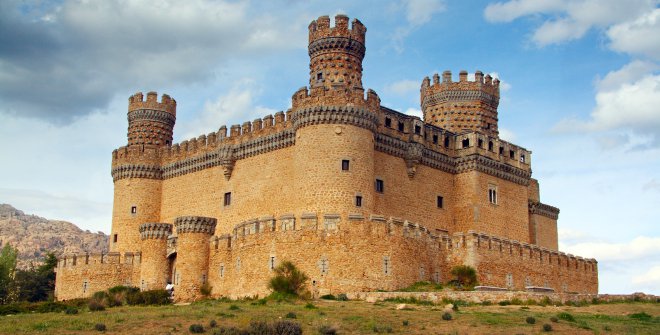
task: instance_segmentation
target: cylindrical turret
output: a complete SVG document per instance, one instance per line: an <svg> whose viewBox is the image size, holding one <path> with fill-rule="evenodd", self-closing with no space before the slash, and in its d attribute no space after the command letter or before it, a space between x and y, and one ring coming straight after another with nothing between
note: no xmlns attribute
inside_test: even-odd
<svg viewBox="0 0 660 335"><path fill-rule="evenodd" d="M366 29L362 23L355 18L352 22L352 26L349 30L348 17L344 15L336 15L335 20L335 26L330 28L330 17L322 16L309 24L310 85L312 96L326 90L337 89L362 90L362 63L365 53L365 45L364 45Z"/></svg>
<svg viewBox="0 0 660 335"><path fill-rule="evenodd" d="M129 97L128 118L128 145L145 145L164 146L172 144L173 134L173 130L176 118L176 101L165 94L162 95L161 102L157 102L157 92L148 92L146 101L143 100L143 94L139 92Z"/></svg>
<svg viewBox="0 0 660 335"><path fill-rule="evenodd" d="M192 301L201 296L200 289L208 280L209 248L209 239L214 234L217 221L215 218L193 216L177 217L174 224L176 230L177 238L177 252L176 267L174 271L175 300L180 301Z"/></svg>
<svg viewBox="0 0 660 335"><path fill-rule="evenodd" d="M344 15L336 15L334 28L330 26L330 18L323 15L309 24L310 92L303 88L294 94L292 106L292 121L296 131L296 144L294 149L295 193L303 211L331 214L340 214L346 217L350 213L370 213L374 208L374 131L376 127L376 113L380 105L380 100L375 92L368 90L366 100L362 83L362 63L366 50L364 45L366 28L359 20L354 19L349 30L349 18Z"/></svg>
<svg viewBox="0 0 660 335"><path fill-rule="evenodd" d="M172 232L172 224L164 223L146 223L139 226L140 236L142 241L141 246L141 277L140 288L144 290L164 289L167 283L169 271L169 266L167 258L167 238Z"/></svg>
<svg viewBox="0 0 660 335"><path fill-rule="evenodd" d="M433 85L428 85L427 80L422 83L420 100L425 122L432 124L455 133L460 133L468 131L474 131L496 137L498 136L498 114L497 110L499 102L499 80L493 80L489 74L484 77L482 71L475 71L475 81L469 81L467 71L461 71L457 82L452 81L451 72L446 70L442 75L442 82L439 82L439 75L434 75Z"/></svg>

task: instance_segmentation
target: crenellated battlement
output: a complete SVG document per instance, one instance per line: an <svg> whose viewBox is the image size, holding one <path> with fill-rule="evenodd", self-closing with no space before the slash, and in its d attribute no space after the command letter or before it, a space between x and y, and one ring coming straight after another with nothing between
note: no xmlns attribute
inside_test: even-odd
<svg viewBox="0 0 660 335"><path fill-rule="evenodd" d="M115 252L106 252L104 253L77 253L65 254L58 257L57 267L58 269L67 268L87 266L93 266L101 264L113 265L120 264L128 264L126 265L140 264L141 260L141 252L127 252L123 253Z"/></svg>
<svg viewBox="0 0 660 335"><path fill-rule="evenodd" d="M164 223L144 223L139 226L140 236L142 240L151 239L167 239L170 234L171 236L173 226L172 224Z"/></svg>
<svg viewBox="0 0 660 335"><path fill-rule="evenodd" d="M353 19L350 29L349 27L349 17L345 15L339 14L334 17L335 26L331 27L329 16L320 16L317 20L313 20L309 25L309 44L320 39L332 37L340 37L352 39L361 43L364 44L365 40L366 28L358 19Z"/></svg>
<svg viewBox="0 0 660 335"><path fill-rule="evenodd" d="M459 72L459 81L453 81L451 71L445 71L442 75L442 81L437 73L433 77L433 82L427 76L422 82L420 93L420 100L425 122L430 123L457 133L469 131L475 131L496 137L498 133L498 123L497 110L499 103L499 90L500 82L498 78L493 79L490 75L485 75L480 71L475 71L475 80L469 82L467 70Z"/></svg>
<svg viewBox="0 0 660 335"><path fill-rule="evenodd" d="M159 95L155 92L151 91L146 94L146 101L142 92L138 92L128 98L129 104L128 108L129 112L139 110L157 110L167 112L173 115L176 115L176 108L177 104L176 101L166 94L162 94L160 103L157 99Z"/></svg>

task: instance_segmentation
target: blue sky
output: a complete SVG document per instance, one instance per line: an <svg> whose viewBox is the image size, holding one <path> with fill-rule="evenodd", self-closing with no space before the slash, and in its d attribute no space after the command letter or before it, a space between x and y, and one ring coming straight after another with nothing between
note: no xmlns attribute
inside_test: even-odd
<svg viewBox="0 0 660 335"><path fill-rule="evenodd" d="M7 0L0 2L0 142L0 201L41 216L71 221L86 229L110 232L112 206L111 151L126 143L127 96L137 91L167 93L178 101L175 142L291 107L290 96L308 81L307 26L316 16L342 13L361 20L367 27L367 52L364 62L363 86L377 90L384 106L419 116L419 89L423 77L451 69L456 79L459 70L481 70L502 79L499 127L502 137L533 151L533 176L541 181L541 201L561 208L559 220L560 250L599 260L601 293L643 292L660 294L660 105L660 12L658 0L571 0L458 1L426 0L373 1L172 1L27 1Z"/></svg>

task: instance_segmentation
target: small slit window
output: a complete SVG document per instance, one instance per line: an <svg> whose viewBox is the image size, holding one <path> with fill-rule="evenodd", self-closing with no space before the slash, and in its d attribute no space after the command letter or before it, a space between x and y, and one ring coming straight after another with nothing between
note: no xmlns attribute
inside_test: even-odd
<svg viewBox="0 0 660 335"><path fill-rule="evenodd" d="M226 206L230 206L231 204L231 192L227 192L224 194L224 198L223 205Z"/></svg>
<svg viewBox="0 0 660 335"><path fill-rule="evenodd" d="M483 141L482 139L478 139L478 146L479 148L483 148Z"/></svg>
<svg viewBox="0 0 660 335"><path fill-rule="evenodd" d="M137 212L137 206L132 206L130 212L132 214L136 214Z"/></svg>
<svg viewBox="0 0 660 335"><path fill-rule="evenodd" d="M443 196L438 195L436 200L437 208L444 208L444 200Z"/></svg>
<svg viewBox="0 0 660 335"><path fill-rule="evenodd" d="M444 146L445 148L449 148L449 137L445 137L444 142Z"/></svg>
<svg viewBox="0 0 660 335"><path fill-rule="evenodd" d="M114 234L113 237L113 243L117 243L118 239L118 234Z"/></svg>
<svg viewBox="0 0 660 335"><path fill-rule="evenodd" d="M499 151L499 155L503 155L504 153L504 147L500 146Z"/></svg>
<svg viewBox="0 0 660 335"><path fill-rule="evenodd" d="M433 143L434 144L438 144L438 135L433 135L432 139Z"/></svg>
<svg viewBox="0 0 660 335"><path fill-rule="evenodd" d="M349 171L350 167L350 160L344 159L343 161L342 159L341 167L342 171Z"/></svg>
<svg viewBox="0 0 660 335"><path fill-rule="evenodd" d="M514 150L510 150L509 155L511 159L515 159L515 152Z"/></svg>
<svg viewBox="0 0 660 335"><path fill-rule="evenodd" d="M497 204L498 202L497 187L494 185L490 185L488 191L489 202L492 204Z"/></svg>
<svg viewBox="0 0 660 335"><path fill-rule="evenodd" d="M402 132L404 131L404 123L402 122L398 122L398 130Z"/></svg>
<svg viewBox="0 0 660 335"><path fill-rule="evenodd" d="M357 195L355 198L355 206L357 207L361 207L362 205L362 197L361 195Z"/></svg>
<svg viewBox="0 0 660 335"><path fill-rule="evenodd" d="M391 118L387 117L385 119L385 127L390 128L391 128L392 123L391 120L392 122Z"/></svg>
<svg viewBox="0 0 660 335"><path fill-rule="evenodd" d="M376 192L380 193L384 193L384 184L383 180L379 179L376 179L375 184L375 186Z"/></svg>
<svg viewBox="0 0 660 335"><path fill-rule="evenodd" d="M488 148L489 151L493 151L494 145L492 141L489 141Z"/></svg>

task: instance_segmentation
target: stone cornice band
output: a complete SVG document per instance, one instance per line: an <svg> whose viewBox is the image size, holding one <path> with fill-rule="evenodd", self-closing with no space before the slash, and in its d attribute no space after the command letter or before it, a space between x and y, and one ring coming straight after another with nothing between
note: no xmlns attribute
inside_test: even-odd
<svg viewBox="0 0 660 335"><path fill-rule="evenodd" d="M128 112L128 118L129 124L133 121L141 120L149 121L153 121L160 122L166 124L171 127L174 127L176 119L175 115L171 113L159 110L147 109L139 109Z"/></svg>
<svg viewBox="0 0 660 335"><path fill-rule="evenodd" d="M338 49L344 52L348 53L357 57L361 60L364 58L366 49L363 43L348 37L338 37L329 37L318 39L309 44L308 51L310 58L315 57L327 52L333 52Z"/></svg>
<svg viewBox="0 0 660 335"><path fill-rule="evenodd" d="M194 216L183 216L175 219L174 225L176 228L177 235L183 233L202 233L212 235L214 234L217 221L215 218L208 217Z"/></svg>
<svg viewBox="0 0 660 335"><path fill-rule="evenodd" d="M377 118L376 114L362 108L342 106L317 106L298 110L292 113L293 126L296 130L304 126L322 124L347 124L375 131L377 123Z"/></svg>
<svg viewBox="0 0 660 335"><path fill-rule="evenodd" d="M444 91L435 92L428 94L423 94L423 97L421 105L423 111L429 105L437 105L437 104L449 101L469 101L480 100L490 106L497 108L499 101L499 97L494 96L485 92L478 90L442 90Z"/></svg>
<svg viewBox="0 0 660 335"><path fill-rule="evenodd" d="M529 211L530 214L536 214L547 217L551 219L558 220L558 215L560 211L558 208L545 204L539 202L531 201L531 199L528 203Z"/></svg>
<svg viewBox="0 0 660 335"><path fill-rule="evenodd" d="M168 236L171 235L173 225L168 223L144 223L139 226L140 236L142 240L151 239L167 239Z"/></svg>

